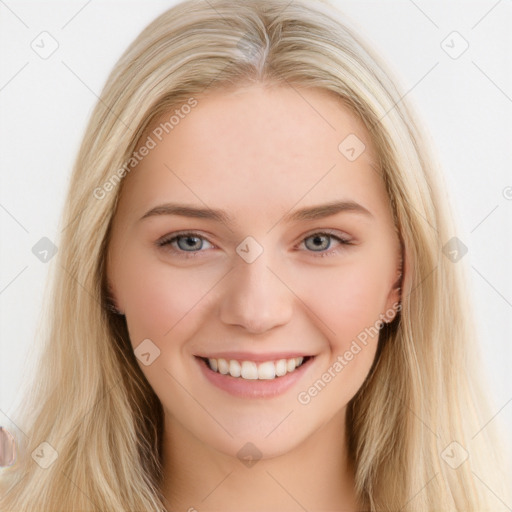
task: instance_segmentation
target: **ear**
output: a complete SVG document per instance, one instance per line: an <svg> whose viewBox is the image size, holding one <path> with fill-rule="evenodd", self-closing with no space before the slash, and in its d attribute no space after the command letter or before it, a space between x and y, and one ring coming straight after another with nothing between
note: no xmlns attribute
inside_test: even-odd
<svg viewBox="0 0 512 512"><path fill-rule="evenodd" d="M120 303L114 281L111 279L115 274L112 263L110 245L111 247L111 240L109 240L105 256L103 282L104 293L106 305L106 308L110 311L118 315L124 315L124 307Z"/></svg>
<svg viewBox="0 0 512 512"><path fill-rule="evenodd" d="M396 278L394 283L388 295L386 303L386 310L384 313L385 317L384 319L386 323L391 323L394 319L399 311L399 307L401 304L402 287L403 275L403 264L401 260L399 267L396 271Z"/></svg>
<svg viewBox="0 0 512 512"><path fill-rule="evenodd" d="M116 293L112 284L107 277L106 282L106 300L108 309L116 314L120 315L124 315L124 311L119 307L118 302L116 298Z"/></svg>

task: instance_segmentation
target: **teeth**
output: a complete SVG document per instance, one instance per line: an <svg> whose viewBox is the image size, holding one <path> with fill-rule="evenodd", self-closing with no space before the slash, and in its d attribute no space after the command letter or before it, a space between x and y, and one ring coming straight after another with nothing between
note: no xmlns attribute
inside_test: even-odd
<svg viewBox="0 0 512 512"><path fill-rule="evenodd" d="M231 360L229 364L229 374L235 377L240 377L241 373L241 366L239 362L235 360Z"/></svg>
<svg viewBox="0 0 512 512"><path fill-rule="evenodd" d="M249 380L269 380L286 375L288 373L292 372L303 363L304 357L295 357L297 358L283 359L275 361L267 361L258 364L252 361L242 361L232 360L228 361L222 358L216 359L212 359L208 358L209 367L213 370L225 375L230 375L233 377L238 377Z"/></svg>
<svg viewBox="0 0 512 512"><path fill-rule="evenodd" d="M282 359L276 362L276 376L284 376L287 372L287 364L286 359Z"/></svg>
<svg viewBox="0 0 512 512"><path fill-rule="evenodd" d="M258 368L258 378L262 380L264 379L267 380L274 379L276 374L276 371L275 364L271 361L267 362L265 362L259 365Z"/></svg>
<svg viewBox="0 0 512 512"><path fill-rule="evenodd" d="M258 379L258 369L256 363L255 363L251 361L243 361L241 365L241 377L245 379L254 380Z"/></svg>
<svg viewBox="0 0 512 512"><path fill-rule="evenodd" d="M218 369L219 373L224 374L228 374L229 372L229 363L224 359L218 359Z"/></svg>

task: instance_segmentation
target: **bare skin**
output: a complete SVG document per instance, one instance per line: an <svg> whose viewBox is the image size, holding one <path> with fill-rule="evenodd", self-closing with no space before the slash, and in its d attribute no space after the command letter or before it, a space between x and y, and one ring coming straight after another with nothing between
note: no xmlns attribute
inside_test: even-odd
<svg viewBox="0 0 512 512"><path fill-rule="evenodd" d="M364 125L334 96L324 91L259 85L213 92L197 97L198 105L157 144L124 181L111 237L107 270L117 307L125 314L133 348L148 338L161 353L150 365L139 364L162 403L165 413L164 461L165 477L162 489L171 511L353 511L360 510L355 493L353 468L347 450L345 434L346 406L365 380L375 356L377 335L354 345L359 335L385 317L390 322L399 297L400 248L385 187L375 164L375 151ZM274 397L254 398L235 396L212 384L205 376L198 355L210 355L224 351L240 351L254 354L296 351L313 357L290 389ZM143 215L163 203L178 203L193 207L225 210L233 222L166 214ZM301 209L336 201L353 201L368 210L346 209L322 218L290 220L284 217ZM337 147L351 133L366 145L361 155L353 161ZM241 245L250 253L260 247L263 252L249 264L236 249L250 235L259 245ZM249 464L239 453L244 446L256 460ZM320 378L325 385L314 391L310 389ZM169 240L185 230L195 234ZM164 236L169 243L159 247Z"/></svg>

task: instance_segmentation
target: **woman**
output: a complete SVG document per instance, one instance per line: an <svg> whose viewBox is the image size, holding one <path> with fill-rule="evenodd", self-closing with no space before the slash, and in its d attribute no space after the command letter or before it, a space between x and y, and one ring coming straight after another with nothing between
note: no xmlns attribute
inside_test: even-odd
<svg viewBox="0 0 512 512"><path fill-rule="evenodd" d="M31 427L17 463L3 480L2 510L415 510L498 510L506 491L500 487L490 425L484 427L485 405L475 373L475 349L462 269L443 253L455 232L438 175L408 106L374 55L339 20L339 14L326 4L302 1L203 2L191 0L169 10L147 27L116 64L93 114L76 163L65 208L48 337L30 404L24 403Z"/></svg>

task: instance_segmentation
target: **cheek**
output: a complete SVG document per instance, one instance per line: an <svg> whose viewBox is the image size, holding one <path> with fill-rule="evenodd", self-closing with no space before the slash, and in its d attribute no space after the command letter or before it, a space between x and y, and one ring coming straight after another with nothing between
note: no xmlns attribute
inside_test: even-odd
<svg viewBox="0 0 512 512"><path fill-rule="evenodd" d="M377 270L373 270L363 263L359 263L303 274L301 278L301 289L298 295L304 297L310 317L317 327L321 329L328 344L328 348L311 380L311 388L305 390L298 400L302 405L314 399L316 410L320 411L326 408L332 408L333 404L341 407L346 405L361 387L369 372L375 357L379 336L378 322L385 296L385 285Z"/></svg>
<svg viewBox="0 0 512 512"><path fill-rule="evenodd" d="M137 257L137 253L132 253L130 259L123 262L118 272L118 280L122 285L118 287L124 298L125 310L132 345L136 345L145 338L151 338L160 346L179 329L190 324L190 320L197 311L201 309L202 301L218 279L209 272L172 267L166 264L157 258Z"/></svg>
<svg viewBox="0 0 512 512"><path fill-rule="evenodd" d="M322 320L325 336L332 341L332 350L337 351L344 351L351 341L366 329L374 326L379 319L387 296L384 278L375 265L370 265L362 259L343 265L301 273L297 288L301 289L299 296L304 298L305 303L315 316Z"/></svg>

